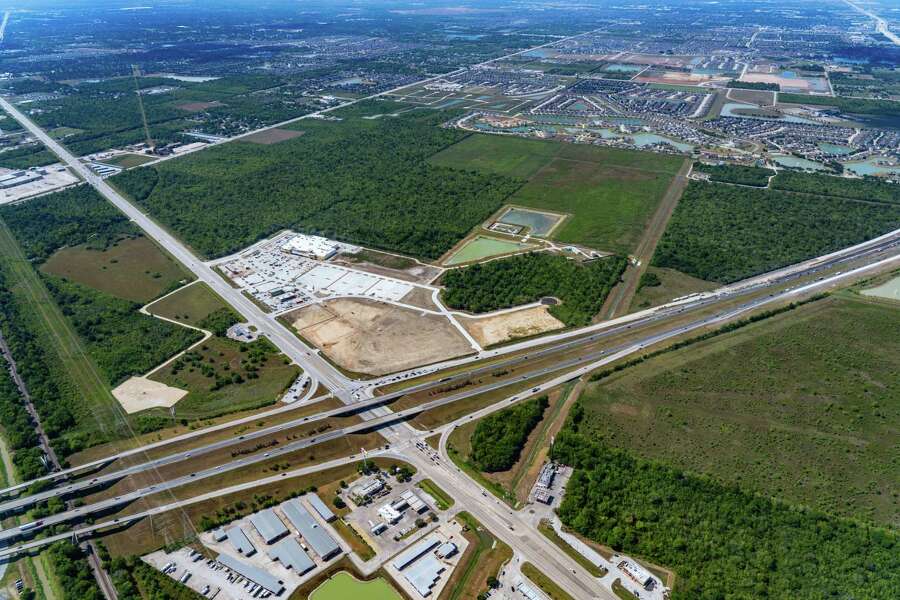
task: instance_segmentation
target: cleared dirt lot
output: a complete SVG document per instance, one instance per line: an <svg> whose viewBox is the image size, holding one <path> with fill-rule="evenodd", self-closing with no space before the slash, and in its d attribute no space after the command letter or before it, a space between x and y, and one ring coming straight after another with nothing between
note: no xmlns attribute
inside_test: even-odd
<svg viewBox="0 0 900 600"><path fill-rule="evenodd" d="M465 338L444 318L373 301L350 299L338 299L303 308L287 316L299 334L323 351L328 358L343 368L355 372L373 375L381 375L463 355L472 351Z"/></svg>
<svg viewBox="0 0 900 600"><path fill-rule="evenodd" d="M261 131L242 138L242 141L267 145L276 143L294 138L303 135L303 131L274 128Z"/></svg>
<svg viewBox="0 0 900 600"><path fill-rule="evenodd" d="M457 318L463 326L483 347L504 342L512 339L531 336L562 328L564 324L549 313L547 306L540 306L481 319Z"/></svg>
<svg viewBox="0 0 900 600"><path fill-rule="evenodd" d="M187 391L141 377L132 377L111 391L114 396L129 415L149 408L158 407L168 408L175 405L178 401L188 393Z"/></svg>

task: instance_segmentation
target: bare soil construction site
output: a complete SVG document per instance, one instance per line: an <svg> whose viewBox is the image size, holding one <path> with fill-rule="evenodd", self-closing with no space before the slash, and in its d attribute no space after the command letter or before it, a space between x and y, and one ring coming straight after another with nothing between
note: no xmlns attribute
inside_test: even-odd
<svg viewBox="0 0 900 600"><path fill-rule="evenodd" d="M284 317L302 337L323 351L328 358L341 367L350 371L374 375L382 375L467 354L473 350L465 338L443 317L424 313L384 303L353 299L338 299L304 307Z"/></svg>

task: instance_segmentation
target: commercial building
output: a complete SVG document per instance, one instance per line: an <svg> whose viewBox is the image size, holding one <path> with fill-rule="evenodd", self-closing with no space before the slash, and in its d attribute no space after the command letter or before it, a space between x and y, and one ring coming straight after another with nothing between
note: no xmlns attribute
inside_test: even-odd
<svg viewBox="0 0 900 600"><path fill-rule="evenodd" d="M354 485L350 489L350 494L358 503L363 502L381 491L384 487L384 483L379 478L369 478L371 479L364 480Z"/></svg>
<svg viewBox="0 0 900 600"><path fill-rule="evenodd" d="M378 509L378 514L386 523L395 524L402 518L402 513L395 508L392 504L389 503L382 506Z"/></svg>
<svg viewBox="0 0 900 600"><path fill-rule="evenodd" d="M281 520L271 508L265 509L252 515L249 519L267 545L271 544L289 533L289 532Z"/></svg>
<svg viewBox="0 0 900 600"><path fill-rule="evenodd" d="M282 594L285 588L283 582L265 571L252 565L243 562L235 558L225 554L220 554L216 561L233 572L258 585L267 590L276 596Z"/></svg>
<svg viewBox="0 0 900 600"><path fill-rule="evenodd" d="M458 547L452 542L446 542L437 548L436 554L439 558L444 559L451 557L458 552Z"/></svg>
<svg viewBox="0 0 900 600"><path fill-rule="evenodd" d="M293 570L299 577L316 567L315 563L306 553L294 538L287 538L275 544L267 554L274 561L279 561L285 568Z"/></svg>
<svg viewBox="0 0 900 600"><path fill-rule="evenodd" d="M406 501L406 502L411 509L417 513L425 512L428 508L427 504L417 495L411 490L406 490L401 494L401 498Z"/></svg>
<svg viewBox="0 0 900 600"><path fill-rule="evenodd" d="M281 247L282 251L292 254L318 260L326 260L337 254L340 249L340 245L333 241L323 237L308 235L298 234L285 241Z"/></svg>
<svg viewBox="0 0 900 600"><path fill-rule="evenodd" d="M327 522L333 521L336 517L334 514L321 499L317 494L313 493L308 495L308 500L310 505L321 518Z"/></svg>
<svg viewBox="0 0 900 600"><path fill-rule="evenodd" d="M437 584L441 574L446 570L446 566L433 555L427 555L413 565L403 573L404 577L423 598L430 595L433 587Z"/></svg>
<svg viewBox="0 0 900 600"><path fill-rule="evenodd" d="M644 588L648 588L653 582L653 577L645 568L635 561L629 560L624 560L617 565L626 575Z"/></svg>
<svg viewBox="0 0 900 600"><path fill-rule="evenodd" d="M293 499L281 505L285 515L291 523L299 532L305 541L317 555L326 560L340 553L341 548L331 535L325 531L310 513L302 505L298 499Z"/></svg>

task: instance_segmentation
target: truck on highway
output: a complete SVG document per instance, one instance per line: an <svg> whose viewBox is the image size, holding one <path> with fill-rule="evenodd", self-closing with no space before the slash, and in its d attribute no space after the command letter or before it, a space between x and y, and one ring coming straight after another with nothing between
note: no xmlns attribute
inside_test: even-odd
<svg viewBox="0 0 900 600"><path fill-rule="evenodd" d="M28 531L36 528L44 524L42 520L37 521L33 522L22 525L19 529L20 532Z"/></svg>

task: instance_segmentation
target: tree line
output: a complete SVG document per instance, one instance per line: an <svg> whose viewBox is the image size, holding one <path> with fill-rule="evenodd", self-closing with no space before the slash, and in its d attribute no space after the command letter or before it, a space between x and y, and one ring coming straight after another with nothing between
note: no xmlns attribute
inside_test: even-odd
<svg viewBox="0 0 900 600"><path fill-rule="evenodd" d="M470 439L471 449L469 460L483 472L496 472L509 470L518 460L530 433L540 422L549 404L547 395L538 397L490 414L479 421Z"/></svg>

